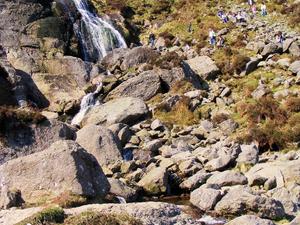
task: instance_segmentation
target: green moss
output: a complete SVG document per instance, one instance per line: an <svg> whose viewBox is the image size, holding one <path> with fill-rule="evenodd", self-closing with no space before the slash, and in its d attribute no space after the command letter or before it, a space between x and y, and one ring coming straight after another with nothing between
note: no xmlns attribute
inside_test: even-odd
<svg viewBox="0 0 300 225"><path fill-rule="evenodd" d="M123 214L107 214L90 211L79 214L79 215L75 216L72 216L66 219L64 224L67 225L142 225L143 223L139 220L127 215Z"/></svg>
<svg viewBox="0 0 300 225"><path fill-rule="evenodd" d="M42 224L44 225L48 225L56 223L63 223L65 218L65 215L63 209L58 207L54 207L52 208L48 208L16 224L17 225L25 225L29 224L34 225L38 225Z"/></svg>

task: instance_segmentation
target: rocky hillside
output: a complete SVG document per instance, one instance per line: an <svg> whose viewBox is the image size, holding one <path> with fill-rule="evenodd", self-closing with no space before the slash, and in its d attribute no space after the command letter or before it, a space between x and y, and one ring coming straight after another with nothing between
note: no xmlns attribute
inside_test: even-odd
<svg viewBox="0 0 300 225"><path fill-rule="evenodd" d="M126 0L54 1L26 0L0 1L0 224L7 225L65 224L69 225L138 224L272 225L277 224L300 225L300 2L292 0L266 1L267 15L261 16L261 0L257 4L256 15L246 1L238 0L223 1L185 0ZM209 33L212 29L216 34L217 45L210 45ZM229 22L224 22L217 14L222 10ZM126 44L129 48L116 48ZM150 44L149 35L155 38Z"/></svg>

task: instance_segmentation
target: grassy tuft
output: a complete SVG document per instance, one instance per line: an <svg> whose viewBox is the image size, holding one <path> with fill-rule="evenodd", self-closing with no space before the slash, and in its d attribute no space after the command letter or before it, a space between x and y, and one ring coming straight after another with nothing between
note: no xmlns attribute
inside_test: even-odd
<svg viewBox="0 0 300 225"><path fill-rule="evenodd" d="M116 214L106 214L90 211L89 211L79 214L80 215L70 217L66 219L64 224L67 225L142 225L143 223L139 220L127 215L123 214L124 215Z"/></svg>
<svg viewBox="0 0 300 225"><path fill-rule="evenodd" d="M63 209L58 207L53 207L51 208L47 208L40 212L16 224L17 225L25 225L29 224L34 225L49 225L59 223L63 223L65 218L65 215Z"/></svg>
<svg viewBox="0 0 300 225"><path fill-rule="evenodd" d="M154 117L159 119L165 123L170 125L174 125L174 124L182 126L186 126L194 124L198 121L197 117L189 108L190 99L185 97L178 101L175 106L174 106L170 109L164 104L159 105L155 111L154 112Z"/></svg>

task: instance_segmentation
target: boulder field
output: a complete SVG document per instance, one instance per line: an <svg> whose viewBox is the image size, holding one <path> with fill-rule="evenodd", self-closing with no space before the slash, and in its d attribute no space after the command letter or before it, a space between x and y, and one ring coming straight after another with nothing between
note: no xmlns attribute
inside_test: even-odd
<svg viewBox="0 0 300 225"><path fill-rule="evenodd" d="M93 37L73 1L8 1L0 0L0 224L7 225L64 224L69 225L88 224L169 225L173 224L210 225L299 225L300 208L300 66L299 1L267 1L268 14L264 16L249 10L247 1L228 0L225 6L215 1L137 1L133 0L115 1L86 1L86 7L108 24L101 40L105 46L113 42L102 58L96 52L96 48L84 49L85 43L93 43ZM208 36L210 28L215 30L218 44L214 46L209 44ZM221 7L228 17L229 22L222 21L217 15ZM129 48L112 48L124 38ZM238 21L234 14L241 14L244 18ZM86 58L86 50L91 57L94 52L98 57ZM221 36L225 43L219 44Z"/></svg>

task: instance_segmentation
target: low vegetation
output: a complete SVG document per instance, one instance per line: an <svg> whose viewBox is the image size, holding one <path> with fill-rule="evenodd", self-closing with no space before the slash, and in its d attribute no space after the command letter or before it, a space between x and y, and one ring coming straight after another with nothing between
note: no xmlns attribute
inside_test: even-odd
<svg viewBox="0 0 300 225"><path fill-rule="evenodd" d="M65 192L59 195L59 196L52 200L52 203L59 205L61 207L66 208L70 208L80 206L86 204L88 200L86 197L74 194L70 192Z"/></svg>
<svg viewBox="0 0 300 225"><path fill-rule="evenodd" d="M143 223L139 220L135 218L125 214L108 214L91 211L84 212L77 215L67 217L65 214L63 209L58 207L50 207L52 208L47 208L40 212L16 224L17 225L29 225L27 224L36 225L60 225L58 224L65 225L142 225Z"/></svg>
<svg viewBox="0 0 300 225"><path fill-rule="evenodd" d="M163 103L158 106L155 110L154 113L154 117L159 119L170 126L175 125L185 126L195 124L199 119L189 108L190 101L189 98L181 98L173 107L169 108L167 104Z"/></svg>
<svg viewBox="0 0 300 225"><path fill-rule="evenodd" d="M295 103L300 99L296 98L288 98L285 104L281 104L277 101L270 97L264 97L259 100L251 100L247 102L243 102L237 105L237 112L242 116L247 118L246 122L247 126L243 134L239 136L240 140L243 142L250 142L254 141L258 143L261 151L270 150L278 150L282 149L286 147L291 143L299 141L300 129L300 113L293 113L298 111L299 109Z"/></svg>
<svg viewBox="0 0 300 225"><path fill-rule="evenodd" d="M76 216L72 216L66 219L64 223L64 225L142 225L143 223L139 220L127 215L123 214L124 215L118 214L109 214L99 213L91 211L89 211L80 214Z"/></svg>
<svg viewBox="0 0 300 225"><path fill-rule="evenodd" d="M52 208L47 208L40 212L16 224L17 225L29 225L27 224L36 225L49 225L60 224L64 222L65 216L63 209L58 207L50 207Z"/></svg>

